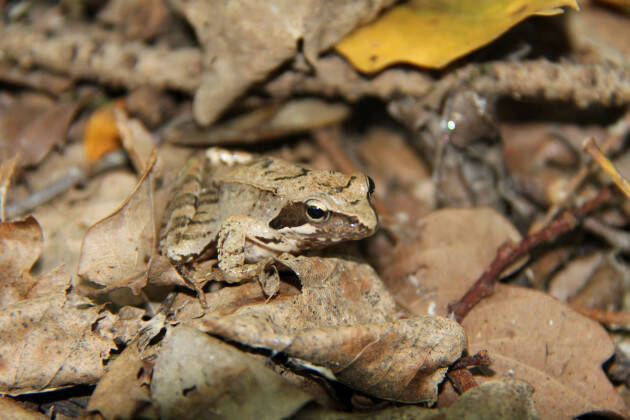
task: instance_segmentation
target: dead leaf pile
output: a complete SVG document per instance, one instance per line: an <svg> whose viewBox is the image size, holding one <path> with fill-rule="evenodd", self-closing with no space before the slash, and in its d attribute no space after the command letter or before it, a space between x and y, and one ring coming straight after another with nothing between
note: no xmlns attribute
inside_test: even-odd
<svg viewBox="0 0 630 420"><path fill-rule="evenodd" d="M51 2L0 2L0 418L53 419L354 419L452 419L623 418L630 407L630 183L630 34L624 1L591 2L570 0L432 1L232 0L103 0ZM246 167L253 178L216 179L207 160L192 160L199 171L181 171L192 156L217 156L200 148L215 146L266 157ZM375 220L365 197L379 216L379 230L370 238L337 244L363 220ZM364 174L334 187L308 169ZM170 261L168 245L199 239L195 250ZM249 221L220 225L222 236L203 242L230 214ZM268 158L283 159L291 170L279 176ZM240 278L224 268L227 260L248 275ZM361 179L362 197L346 198ZM313 244L336 243L326 248L304 249Z"/></svg>

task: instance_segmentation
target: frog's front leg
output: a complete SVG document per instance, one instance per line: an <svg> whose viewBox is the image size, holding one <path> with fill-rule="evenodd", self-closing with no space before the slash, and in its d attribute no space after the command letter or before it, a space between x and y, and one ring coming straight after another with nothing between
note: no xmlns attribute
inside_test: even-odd
<svg viewBox="0 0 630 420"><path fill-rule="evenodd" d="M225 219L218 234L217 246L218 266L223 273L224 280L230 283L245 281L257 276L262 282L262 276L265 270L274 260L272 257L268 256L255 263L246 263L246 245L248 238L261 237L266 237L273 234L268 226L258 219L252 217L241 215L234 215Z"/></svg>

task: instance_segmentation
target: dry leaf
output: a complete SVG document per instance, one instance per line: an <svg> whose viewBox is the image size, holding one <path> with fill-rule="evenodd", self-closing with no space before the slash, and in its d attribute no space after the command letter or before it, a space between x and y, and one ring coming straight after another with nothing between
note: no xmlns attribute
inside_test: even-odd
<svg viewBox="0 0 630 420"><path fill-rule="evenodd" d="M104 155L121 147L121 141L114 113L114 108L119 107L124 108L124 102L119 101L117 102L108 104L99 108L92 113L86 124L83 139L84 152L88 162L92 163L96 162Z"/></svg>
<svg viewBox="0 0 630 420"><path fill-rule="evenodd" d="M63 271L63 267L59 267L39 276L34 277L29 274L32 267L40 257L43 245L43 235L41 227L34 217L30 216L23 221L8 222L0 223L0 308L16 303L22 300L64 291L71 285L71 277Z"/></svg>
<svg viewBox="0 0 630 420"><path fill-rule="evenodd" d="M14 156L13 158L1 161L0 167L0 222L5 222L5 208L7 200L8 190L11 183L11 180L14 174L16 165L18 161L18 156Z"/></svg>
<svg viewBox="0 0 630 420"><path fill-rule="evenodd" d="M257 359L228 345L217 339L185 326L168 329L154 367L151 385L151 397L155 404L159 405L161 419L237 418L276 419L287 418L312 398L309 395L285 381L282 377L265 366L264 360Z"/></svg>
<svg viewBox="0 0 630 420"><path fill-rule="evenodd" d="M34 217L30 216L22 221L6 222L0 223L0 271L5 279L11 279L19 277L24 273L28 273L35 262L39 259L43 245L43 234L40 225Z"/></svg>
<svg viewBox="0 0 630 420"><path fill-rule="evenodd" d="M103 361L115 347L113 340L101 336L93 330L101 316L100 309L84 298L62 292L22 301L0 309L0 335L3 339L0 343L0 391L11 395L48 390L71 385L95 383L104 373Z"/></svg>
<svg viewBox="0 0 630 420"><path fill-rule="evenodd" d="M598 407L620 411L620 399L601 369L601 365L614 351L611 342L603 328L542 293L529 290L499 285L495 294L481 301L462 322L469 341L468 351L470 355L485 348L495 360L491 367L499 375L526 380L536 388L535 399L539 411L551 418L570 417ZM491 209L447 209L435 212L421 220L420 239L414 243L405 244L397 251L385 278L398 301L413 313L420 315L428 312L445 313L447 304L459 300L494 257L497 247L507 240L518 240L518 232L501 216Z"/></svg>
<svg viewBox="0 0 630 420"><path fill-rule="evenodd" d="M349 107L342 103L331 103L315 98L299 98L284 103L267 105L255 109L245 114L222 123L216 124L206 129L201 129L190 121L169 128L164 137L166 141L176 144L195 145L216 145L257 143L266 140L276 140L281 136L308 131L312 129L342 122L349 114Z"/></svg>
<svg viewBox="0 0 630 420"><path fill-rule="evenodd" d="M394 251L389 267L384 270L383 278L389 290L400 304L416 314L428 314L447 315L447 305L460 299L472 284L483 272L496 255L497 248L508 241L518 242L520 238L518 231L498 212L489 208L459 209L450 208L436 211L418 221L417 232L418 239L412 242L400 244Z"/></svg>
<svg viewBox="0 0 630 420"><path fill-rule="evenodd" d="M150 260L155 248L155 232L152 171L156 158L155 153L149 161L147 169L139 181L135 189L120 207L111 215L90 227L84 237L78 269L78 275L84 279L103 287L97 293L103 293L117 288L126 287L131 289L137 294L146 283L147 271Z"/></svg>
<svg viewBox="0 0 630 420"><path fill-rule="evenodd" d="M487 382L468 391L460 396L453 405L447 408L431 409L415 406L396 407L374 412L362 413L345 413L329 411L324 409L304 409L293 418L297 420L342 420L346 419L379 420L475 420L479 419L488 420L518 419L527 420L539 419L532 399L533 387L524 381L508 379Z"/></svg>
<svg viewBox="0 0 630 420"><path fill-rule="evenodd" d="M393 3L393 0L380 0L367 3L361 0L339 2L316 0L303 1L297 4L290 0L277 0L261 2L256 0L222 3L215 3L201 0L189 1L176 0L170 2L191 24L204 51L204 71L201 84L195 95L194 108L195 119L202 125L208 125L253 83L262 80L271 72L298 52L298 42L302 41L302 51L309 61L314 62L319 52L327 49L357 26L370 20L382 9Z"/></svg>
<svg viewBox="0 0 630 420"><path fill-rule="evenodd" d="M265 305L265 298L258 287L257 295L251 292L251 285L240 286L246 291L242 295L237 288L223 289L208 296L208 305L216 311L190 323L205 331L220 335L253 347L264 347L323 368L331 372L337 380L356 389L381 398L407 402L434 401L437 396L437 385L441 382L448 366L459 357L465 346L465 338L459 325L452 321L441 317L416 317L409 319L397 319L393 301L370 266L337 259L296 257L282 260L283 264L291 268L299 277L302 291L298 294L282 294ZM237 300L236 305L229 302Z"/></svg>
<svg viewBox="0 0 630 420"><path fill-rule="evenodd" d="M75 114L79 107L77 102L71 103L60 103L55 105L38 116L27 126L20 133L19 140L20 166L26 166L35 165L42 161L54 146L60 145L65 141L68 128Z"/></svg>
<svg viewBox="0 0 630 420"><path fill-rule="evenodd" d="M35 165L42 161L54 146L62 144L65 140L68 127L78 108L78 103L51 103L48 99L33 95L25 95L16 102L13 106L0 116L0 137L3 141L0 147L0 157L5 157L19 155L19 167Z"/></svg>
<svg viewBox="0 0 630 420"><path fill-rule="evenodd" d="M578 6L576 0L542 0L532 1L516 0L456 1L416 0L394 7L374 22L357 30L336 45L336 49L347 58L359 70L365 72L375 72L395 63L408 63L424 67L437 68L443 67L455 59L492 41L517 23L534 14L547 15L561 13L560 7L568 6L577 10Z"/></svg>
<svg viewBox="0 0 630 420"><path fill-rule="evenodd" d="M155 148L155 141L152 134L148 131L140 121L136 119L130 119L127 115L124 110L115 107L114 114L117 128L122 140L122 143L130 158L135 168L139 173L143 173L146 169L148 163Z"/></svg>
<svg viewBox="0 0 630 420"><path fill-rule="evenodd" d="M3 420L46 420L49 418L43 414L26 407L23 404L8 397L0 397L0 413Z"/></svg>
<svg viewBox="0 0 630 420"><path fill-rule="evenodd" d="M600 366L615 353L614 346L607 332L598 324L572 310L544 293L513 286L497 285L493 295L481 301L462 321L469 340L468 350L471 354L483 349L488 350L494 361L490 367L499 378L503 376L525 380L535 387L534 399L537 409L548 418L571 418L591 410L611 410L624 414L625 408L623 400L613 387ZM481 381L483 377L475 377Z"/></svg>
<svg viewBox="0 0 630 420"><path fill-rule="evenodd" d="M43 245L43 236L42 231L35 217L30 216L23 221L9 222L0 223L0 308L25 298L33 284L33 280L28 274L35 262L39 259Z"/></svg>
<svg viewBox="0 0 630 420"><path fill-rule="evenodd" d="M149 390L147 386L150 382L152 363L148 361L143 361L143 357L148 359L149 353L142 355L136 343L132 343L108 365L108 370L98 383L91 397L87 407L89 413L99 412L106 420L137 418L140 409L150 404Z"/></svg>

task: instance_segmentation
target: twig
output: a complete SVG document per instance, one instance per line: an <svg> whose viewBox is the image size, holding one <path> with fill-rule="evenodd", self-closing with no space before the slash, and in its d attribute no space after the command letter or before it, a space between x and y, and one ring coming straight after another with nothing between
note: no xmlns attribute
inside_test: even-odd
<svg viewBox="0 0 630 420"><path fill-rule="evenodd" d="M553 63L542 59L529 61L511 62L498 62L480 66L481 75L469 81L474 90L483 94L516 95L542 98L555 101L571 101L581 107L585 107L591 104L601 104L607 106L620 106L630 102L630 68L618 66L610 63ZM454 74L457 78L461 71Z"/></svg>
<svg viewBox="0 0 630 420"><path fill-rule="evenodd" d="M478 385L477 384L474 378L468 369L469 367L480 366L488 366L493 362L486 350L482 350L473 355L461 358L451 366L447 374L447 376L455 388L460 393L462 393Z"/></svg>
<svg viewBox="0 0 630 420"><path fill-rule="evenodd" d="M184 48L173 50L156 48L137 42L125 42L116 39L114 34L105 32L93 26L80 26L50 34L36 28L19 24L10 24L0 27L0 49L5 57L12 58L24 67L38 66L77 78L94 79L110 85L131 88L142 86L150 86L160 89L168 88L193 93L201 83L201 50L193 48Z"/></svg>
<svg viewBox="0 0 630 420"><path fill-rule="evenodd" d="M544 226L557 216L566 203L568 198L573 196L574 192L579 188L587 177L597 166L593 163L588 165L582 166L569 182L564 189L564 200L553 204L547 211L543 219L536 222L536 226ZM623 139L630 130L630 112L626 114L610 128L610 134L605 140L601 147L602 153L607 153L618 148Z"/></svg>
<svg viewBox="0 0 630 420"><path fill-rule="evenodd" d="M531 234L517 244L505 244L498 248L497 254L490 265L459 301L449 306L449 311L459 323L481 299L491 294L495 283L498 279L501 272L514 261L528 252L534 247L574 228L578 225L579 219L613 196L609 188L601 190L593 199L587 201L577 208L566 211L543 228Z"/></svg>
<svg viewBox="0 0 630 420"><path fill-rule="evenodd" d="M606 106L619 106L630 103L630 68L607 63L553 63L543 59L530 61L477 63L469 64L436 81L417 71L394 68L387 69L372 78L361 77L351 66L335 56L321 58L314 64L316 71L309 75L297 72L284 72L265 87L272 96L285 97L297 93L323 93L330 96L342 96L351 101L367 95L390 99L396 95L407 95L422 98L437 91L437 98L432 99L430 103L441 103L440 99L446 93L464 86L475 91L482 96L500 95L504 96L537 97L547 100L573 102L580 106L599 104Z"/></svg>
<svg viewBox="0 0 630 420"><path fill-rule="evenodd" d="M9 187L11 183L11 179L13 175L15 170L16 164L19 158L18 154L11 159L4 162L0 166L0 222L6 221L5 207L6 203L6 199L8 192Z"/></svg>
<svg viewBox="0 0 630 420"><path fill-rule="evenodd" d="M10 219L27 212L51 200L57 196L69 190L75 186L85 181L90 177L102 172L124 165L127 161L126 157L122 151L116 151L104 156L89 173L79 167L71 167L64 176L48 185L42 189L31 194L25 199L21 201L9 203L6 207L6 217Z"/></svg>
<svg viewBox="0 0 630 420"><path fill-rule="evenodd" d="M630 328L630 312L622 311L609 311L596 308L585 307L585 306L574 304L570 304L569 306L576 311L592 319L609 327L616 327Z"/></svg>
<svg viewBox="0 0 630 420"><path fill-rule="evenodd" d="M463 369L470 367L477 366L488 366L492 363L492 359L489 355L487 350L480 350L480 351L470 356L464 357L455 362L451 367L450 370L454 370Z"/></svg>
<svg viewBox="0 0 630 420"><path fill-rule="evenodd" d="M460 369L447 372L447 376L453 385L457 392L462 393L466 392L468 390L477 386L477 384L472 374L469 370L465 369Z"/></svg>
<svg viewBox="0 0 630 420"><path fill-rule="evenodd" d="M623 193L630 199L630 184L618 171L614 165L604 154L597 144L596 140L591 136L584 141L583 146L584 150L589 154L600 167L612 180Z"/></svg>

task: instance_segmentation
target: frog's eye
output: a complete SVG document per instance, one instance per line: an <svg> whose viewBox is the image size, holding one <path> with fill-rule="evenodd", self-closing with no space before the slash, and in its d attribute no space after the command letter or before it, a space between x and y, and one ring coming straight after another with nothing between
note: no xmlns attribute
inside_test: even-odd
<svg viewBox="0 0 630 420"><path fill-rule="evenodd" d="M374 182L371 177L367 176L366 175L366 179L368 186L368 197L369 197L374 193L375 187L375 186Z"/></svg>
<svg viewBox="0 0 630 420"><path fill-rule="evenodd" d="M315 222L322 222L326 221L330 217L330 213L324 204L317 200L311 199L305 202L306 208L306 214L309 220Z"/></svg>

